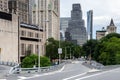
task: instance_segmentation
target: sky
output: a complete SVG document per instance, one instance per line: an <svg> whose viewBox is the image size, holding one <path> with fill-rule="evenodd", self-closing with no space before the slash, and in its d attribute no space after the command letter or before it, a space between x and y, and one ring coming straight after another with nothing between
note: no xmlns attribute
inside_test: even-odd
<svg viewBox="0 0 120 80"><path fill-rule="evenodd" d="M81 4L81 8L83 12L83 18L85 21L85 25L86 23L87 11L92 10L93 10L93 32L94 30L93 35L94 33L93 37L95 38L96 37L95 33L96 35L96 30L101 30L103 26L104 27L105 27L109 25L110 23L111 18L113 18L114 22L117 27L117 31L119 34L120 30L119 27L120 23L119 25L120 21L120 0L60 0L60 16L63 17L69 17L71 16L72 4L76 3L80 3Z"/></svg>

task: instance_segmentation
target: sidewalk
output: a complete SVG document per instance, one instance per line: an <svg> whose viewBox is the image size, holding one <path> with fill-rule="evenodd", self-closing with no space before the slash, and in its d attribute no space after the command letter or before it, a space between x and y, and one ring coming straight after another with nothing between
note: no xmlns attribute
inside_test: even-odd
<svg viewBox="0 0 120 80"><path fill-rule="evenodd" d="M0 79L2 79L5 75L6 77L11 67L10 66L0 65Z"/></svg>

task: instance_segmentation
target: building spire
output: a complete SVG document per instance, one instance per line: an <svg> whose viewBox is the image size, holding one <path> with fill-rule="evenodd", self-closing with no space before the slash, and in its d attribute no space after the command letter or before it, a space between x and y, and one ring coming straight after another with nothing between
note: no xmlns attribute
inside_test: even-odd
<svg viewBox="0 0 120 80"><path fill-rule="evenodd" d="M115 26L114 23L113 19L111 18L110 26Z"/></svg>

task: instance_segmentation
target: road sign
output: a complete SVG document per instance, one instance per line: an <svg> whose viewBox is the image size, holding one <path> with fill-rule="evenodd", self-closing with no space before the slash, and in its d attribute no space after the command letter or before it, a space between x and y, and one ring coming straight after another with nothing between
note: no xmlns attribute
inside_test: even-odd
<svg viewBox="0 0 120 80"><path fill-rule="evenodd" d="M58 54L62 54L62 48L58 48Z"/></svg>

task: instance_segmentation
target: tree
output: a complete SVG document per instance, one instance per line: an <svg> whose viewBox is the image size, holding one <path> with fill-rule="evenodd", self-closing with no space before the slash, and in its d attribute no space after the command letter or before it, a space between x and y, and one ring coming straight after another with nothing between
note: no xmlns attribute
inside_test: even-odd
<svg viewBox="0 0 120 80"><path fill-rule="evenodd" d="M30 55L25 57L22 62L21 65L23 68L31 68L35 65L38 66L38 55L32 54ZM43 67L50 66L51 64L50 60L48 60L50 59L44 56L43 56L41 57L40 58L40 66Z"/></svg>
<svg viewBox="0 0 120 80"><path fill-rule="evenodd" d="M119 46L120 46L120 38L117 38L117 37L111 37L111 38L109 38L109 39L102 42L101 43L103 47L102 48L99 48L99 50L102 50L100 51L101 52L101 55L99 56L99 60L98 61L102 62L103 64L105 64L105 65L114 65L114 64L117 64L119 61L118 61L119 59L117 59L119 57L118 52L120 52L120 47ZM104 55L104 57L102 56L104 52L105 52L108 56L106 56ZM104 58L106 58L106 59L102 59L102 57ZM106 60L106 59L108 59ZM103 60L103 61L102 61Z"/></svg>
<svg viewBox="0 0 120 80"><path fill-rule="evenodd" d="M77 58L78 57L81 55L81 50L82 52L81 46L73 44L73 43L66 41L62 41L54 40L53 38L49 38L47 41L46 46L46 56L50 58L51 60L54 59L58 59L59 54L58 53L59 44L61 49L62 47L62 51L61 58L64 59L65 57L65 56L69 58L70 58L70 54L72 58L72 56L73 56Z"/></svg>
<svg viewBox="0 0 120 80"><path fill-rule="evenodd" d="M91 55L94 60L95 55L94 57L95 53L95 49L98 44L98 41L93 39L92 39L90 40L89 40L84 44L82 48L84 52L84 54L83 55L87 57L89 57Z"/></svg>

